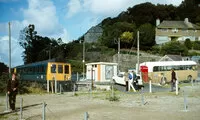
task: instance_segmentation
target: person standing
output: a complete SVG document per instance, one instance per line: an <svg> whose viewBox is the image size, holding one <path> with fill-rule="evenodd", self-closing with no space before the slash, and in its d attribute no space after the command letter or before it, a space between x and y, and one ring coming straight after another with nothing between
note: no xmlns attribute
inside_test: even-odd
<svg viewBox="0 0 200 120"><path fill-rule="evenodd" d="M131 87L135 93L136 92L135 88L133 86L134 73L131 71L129 74L129 83L128 81L129 85L129 92Z"/></svg>
<svg viewBox="0 0 200 120"><path fill-rule="evenodd" d="M126 87L126 91L130 90L129 89L128 84L129 81L128 76L128 72L125 72L124 75L124 79Z"/></svg>
<svg viewBox="0 0 200 120"><path fill-rule="evenodd" d="M170 70L172 71L171 74L171 92L173 92L175 87L175 84L177 79L176 78L176 74L174 70L175 69Z"/></svg>
<svg viewBox="0 0 200 120"><path fill-rule="evenodd" d="M7 87L7 92L9 96L9 100L10 110L11 108L13 112L15 109L16 96L18 91L18 82L16 78L16 74L14 72L12 75L12 78L8 80Z"/></svg>

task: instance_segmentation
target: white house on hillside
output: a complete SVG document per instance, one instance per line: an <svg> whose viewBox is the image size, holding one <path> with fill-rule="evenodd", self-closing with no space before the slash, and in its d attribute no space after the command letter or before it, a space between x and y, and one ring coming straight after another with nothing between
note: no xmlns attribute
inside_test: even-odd
<svg viewBox="0 0 200 120"><path fill-rule="evenodd" d="M165 20L160 23L160 21L158 18L156 21L156 33L155 38L156 44L162 44L171 41L175 40L176 41L184 42L186 39L190 39L191 41L200 40L200 26L194 24L190 22L189 21L186 17L184 21L169 21Z"/></svg>

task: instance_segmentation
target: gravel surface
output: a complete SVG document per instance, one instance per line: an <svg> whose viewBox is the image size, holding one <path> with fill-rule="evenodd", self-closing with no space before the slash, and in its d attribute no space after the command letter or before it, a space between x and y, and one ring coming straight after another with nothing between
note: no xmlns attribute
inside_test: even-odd
<svg viewBox="0 0 200 120"><path fill-rule="evenodd" d="M130 120L135 119L141 120L145 119L150 120L200 120L200 84L196 84L195 86L190 86L189 84L186 86L182 86L178 96L173 92L169 92L165 90L157 92L155 91L152 93L145 92L142 95L141 92L129 92L115 91L114 93L119 99L119 101L109 101L107 98L112 95L112 91L95 90L91 93L87 91L80 91L76 92L76 96L73 95L73 92L66 92L63 94L40 94L32 95L34 94L20 95L17 96L17 103L16 105L19 109L20 103L20 98L23 98L23 106L25 106L23 113L23 119L28 120L42 120L42 103L45 102L46 104L46 120L84 120L84 116L85 112L88 112L89 116L88 120ZM0 119L10 120L19 119L19 112L9 114L0 116ZM0 96L0 109L2 113L5 109L5 97ZM187 109L185 109L184 104L184 97L187 104Z"/></svg>

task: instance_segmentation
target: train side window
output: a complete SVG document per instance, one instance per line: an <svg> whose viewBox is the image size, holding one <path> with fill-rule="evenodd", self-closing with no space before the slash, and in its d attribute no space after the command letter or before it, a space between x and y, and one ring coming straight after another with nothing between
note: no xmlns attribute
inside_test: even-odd
<svg viewBox="0 0 200 120"><path fill-rule="evenodd" d="M58 73L63 73L63 65L58 65Z"/></svg>
<svg viewBox="0 0 200 120"><path fill-rule="evenodd" d="M52 64L51 67L51 73L56 73L56 64Z"/></svg>
<svg viewBox="0 0 200 120"><path fill-rule="evenodd" d="M69 65L65 65L65 74L69 74Z"/></svg>

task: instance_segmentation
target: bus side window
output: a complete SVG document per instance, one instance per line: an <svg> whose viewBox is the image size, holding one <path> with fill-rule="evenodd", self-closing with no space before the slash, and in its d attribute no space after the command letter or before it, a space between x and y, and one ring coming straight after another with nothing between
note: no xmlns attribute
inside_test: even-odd
<svg viewBox="0 0 200 120"><path fill-rule="evenodd" d="M155 72L159 71L158 68L158 66L154 66L153 68L153 72Z"/></svg>
<svg viewBox="0 0 200 120"><path fill-rule="evenodd" d="M51 73L56 73L56 64L52 64L51 67Z"/></svg>

